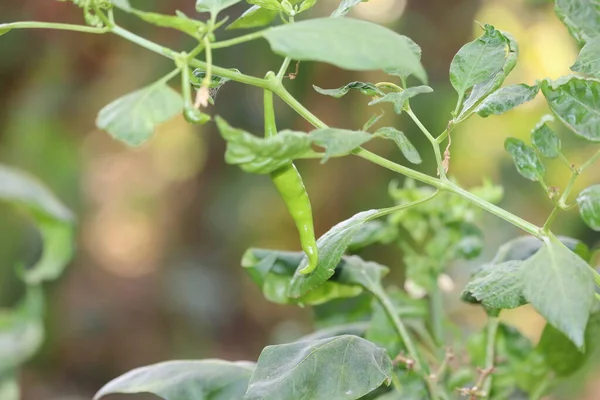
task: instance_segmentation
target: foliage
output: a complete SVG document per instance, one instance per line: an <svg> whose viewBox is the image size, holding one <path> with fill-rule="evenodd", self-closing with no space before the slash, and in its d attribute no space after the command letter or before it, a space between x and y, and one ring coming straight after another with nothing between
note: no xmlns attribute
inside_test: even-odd
<svg viewBox="0 0 600 400"><path fill-rule="evenodd" d="M315 5L315 0L249 0L250 8L226 29L263 28L222 42L215 38L228 19L221 14L242 0L196 0L200 21L179 13L167 15L134 9L127 0L70 0L82 10L87 25L23 22L0 24L0 34L22 28L49 28L103 34L112 33L173 60L174 70L150 85L119 98L100 110L95 124L126 145L139 147L151 139L156 126L182 112L190 123L207 123L211 118L204 108L215 102L218 89L228 81L243 83L264 91L264 138L231 125L219 115L213 118L227 146L224 160L248 173L270 175L297 226L303 252L250 248L241 263L270 302L312 307L318 331L295 342L265 348L255 363L214 360L174 361L138 368L110 382L97 393L96 400L113 393L152 393L166 400L211 399L447 399L466 396L471 399L540 398L584 366L597 351L594 341L600 319L595 312L600 275L590 265L588 248L578 240L556 236L551 229L556 215L577 205L582 219L592 230L600 231L600 186L596 184L580 192L575 203L568 202L576 179L600 159L600 150L579 166L570 163L552 126L561 124L592 147L600 142L600 80L600 10L595 3L583 0L555 0L556 13L583 48L572 69L577 75L501 87L518 60L518 46L511 34L485 24L479 37L459 49L449 68L449 81L457 94L457 104L444 131L434 136L409 107L413 97L434 92L430 86L410 86L410 76L426 85L428 77L420 61L422 49L411 39L373 23L344 16L361 1L343 0L330 17L294 21L298 16ZM41 283L58 278L72 254L73 216L34 179L7 167L0 167L0 198L21 208L36 224L44 240L44 253L32 268L16 268L26 287L23 302L0 316L0 393L3 399L17 399L16 369L34 353L43 339L43 301ZM554 209L541 227L495 205L502 199L502 188L489 183L467 190L450 177L451 137L458 124L475 115L485 118L505 113L542 93L552 114L531 128L531 146L518 138L506 138L505 147L522 176L541 185ZM359 130L329 127L295 99L285 88L284 78L292 61L317 61L356 71L381 70L394 82L352 82L334 90L313 86L318 93L340 99L352 90L368 97L368 105L391 106L396 114L412 119L432 146L438 174L430 176L377 155L361 147L374 139L391 140L410 163L421 164L422 158L407 136L392 126L369 131L383 114L376 114ZM360 212L340 222L315 241L309 197L293 162L302 159L326 160L353 155L405 176L402 186L393 181L388 190L393 206ZM456 260L476 260L483 247L483 231L479 228L481 211L489 212L529 234L503 244L489 263L480 262L462 293L462 299L484 309L488 316L485 329L466 338L452 334L452 323L444 312L442 293L448 281L447 270ZM285 58L280 68L259 78L213 65L212 51L264 38L274 53ZM116 23L115 11L133 14L153 26L174 29L194 38L196 46L185 53L169 49L136 35ZM515 329L498 321L500 312L530 303L548 322L541 339L535 346ZM406 267L403 291L384 282L390 268L358 255L371 245L396 245ZM315 127L309 132L276 129L273 96L279 98ZM545 177L547 159L562 159L572 174L563 189L547 187ZM469 357L455 361L450 347L467 350ZM169 86L170 79L181 77L181 94ZM278 17L284 23L271 27Z"/></svg>

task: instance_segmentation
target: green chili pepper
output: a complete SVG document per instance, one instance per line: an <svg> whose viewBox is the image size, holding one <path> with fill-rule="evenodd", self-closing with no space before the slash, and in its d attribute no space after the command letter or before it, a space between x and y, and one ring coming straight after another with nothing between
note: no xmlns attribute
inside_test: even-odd
<svg viewBox="0 0 600 400"><path fill-rule="evenodd" d="M301 246L308 258L308 265L299 271L302 274L308 274L316 269L318 262L318 251L314 231L311 203L300 174L293 163L271 173L271 178L285 203L289 213L294 221L299 234ZM273 104L273 95L271 91L264 90L265 137L270 137L277 134Z"/></svg>
<svg viewBox="0 0 600 400"><path fill-rule="evenodd" d="M300 238L301 247L308 257L308 265L298 272L305 274L311 273L316 267L318 262L318 254L316 241L314 232L311 203L301 177L294 164L291 164L271 173L271 178L284 201L288 210L296 225Z"/></svg>

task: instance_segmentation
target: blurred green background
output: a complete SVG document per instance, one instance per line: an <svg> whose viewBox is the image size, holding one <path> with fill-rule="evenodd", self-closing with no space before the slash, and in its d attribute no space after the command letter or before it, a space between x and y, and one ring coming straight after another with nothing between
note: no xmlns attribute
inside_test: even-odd
<svg viewBox="0 0 600 400"><path fill-rule="evenodd" d="M267 303L239 265L240 257L248 246L299 250L296 230L268 177L248 174L223 162L224 144L212 123L198 128L177 117L160 127L152 143L132 151L94 128L97 110L115 98L152 81L174 68L171 62L114 36L39 30L19 30L0 37L0 162L27 170L40 178L79 216L78 251L65 276L48 287L47 339L42 351L24 369L21 376L25 400L87 400L104 383L129 369L163 360L196 358L255 359L265 345L293 340L311 330L310 310ZM520 44L519 64L506 83L533 83L536 79L566 75L579 50L553 12L551 2L542 0L373 0L355 7L350 16L379 22L414 39L423 48L423 60L435 93L414 99L412 108L431 131L441 133L457 100L446 76L455 51L479 33L478 21L512 33ZM502 147L507 135L526 139L538 119L548 111L542 96L500 117L472 118L454 131L450 173L466 187L480 184L485 177L506 187L502 206L535 223L542 224L552 207L537 184L520 178ZM392 204L386 193L389 181L400 177L357 158L347 157L322 165L314 161L299 162L312 202L318 236L358 211ZM378 73L353 73L322 64L301 63L298 78L285 84L299 100L331 126L357 129L378 109L366 106L366 98L354 92L339 100L316 94L311 85L332 89L354 80L377 81L384 77ZM41 247L35 229L4 205L0 207L0 305L11 305L22 290L10 267L18 260L34 260ZM262 130L262 91L231 82L221 89L211 113L222 115L233 125L257 132ZM0 22L27 20L81 23L80 10L67 3L44 0L3 1L0 7ZM259 76L279 67L281 59L271 54L265 41L215 51L215 64ZM453 320L472 330L482 325L483 315L475 308L461 304L457 299L471 266L464 264L451 266L456 289L447 295L447 308ZM188 49L193 44L177 32L156 28L118 13L120 23L146 37L176 49ZM424 159L421 170L435 174L430 148L410 120L396 116L386 107L386 123L395 124L417 145ZM486 249L480 260L489 259L500 243L521 233L496 218L485 215ZM507 313L502 317L536 341L545 322L527 306ZM600 236L585 228L574 211L560 216L555 231L580 238L597 249ZM193 0L131 0L134 6L158 12L195 14ZM364 256L392 267L391 281L400 279L403 266L397 248L378 246ZM591 153L592 147L562 130L567 153L575 164ZM309 129L308 125L282 103L276 103L279 128ZM392 142L382 141L366 147L398 162L405 162ZM558 162L549 165L549 184L563 187L570 173ZM592 378L576 398L597 399L600 387ZM337 0L319 0L312 15L328 15L337 5ZM598 166L578 180L576 190L599 180ZM234 18L249 6L240 3L228 12ZM221 39L240 33L223 31Z"/></svg>

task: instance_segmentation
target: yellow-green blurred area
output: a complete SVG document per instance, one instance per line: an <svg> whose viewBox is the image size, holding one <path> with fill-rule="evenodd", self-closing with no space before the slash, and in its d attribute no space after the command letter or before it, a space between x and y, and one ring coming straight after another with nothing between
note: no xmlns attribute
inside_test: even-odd
<svg viewBox="0 0 600 400"><path fill-rule="evenodd" d="M95 114L107 103L162 76L174 68L173 62L114 36L42 30L14 30L0 38L0 162L29 171L46 183L78 216L77 255L62 278L47 286L47 339L41 352L24 367L21 377L25 400L87 400L103 383L135 367L171 359L216 358L255 361L264 345L291 341L311 331L310 310L268 303L240 266L240 257L249 246L300 250L295 227L268 176L247 174L224 162L225 145L213 124L192 127L180 116L160 126L152 142L138 149L130 150L94 127ZM435 92L415 98L411 106L427 127L436 134L444 130L457 98L448 81L448 66L457 50L480 33L479 21L513 34L520 46L519 62L506 83L534 83L536 79L566 75L579 49L554 14L551 2L540 0L372 0L357 7L349 15L381 23L414 39L423 49L423 61ZM539 184L520 178L502 145L507 136L528 140L530 130L548 110L542 95L503 116L473 117L453 131L450 174L466 187L477 185L487 178L506 187L501 206L536 224L542 224L552 209ZM298 163L313 204L317 236L359 211L392 205L387 193L389 181L403 178L352 156L326 162L304 161ZM410 119L395 115L391 106L367 106L368 98L354 92L339 100L317 94L312 87L335 88L355 80L369 81L390 80L381 73L353 73L327 65L301 62L297 79L285 81L291 92L317 116L333 127L359 129L374 112L386 111L385 122L403 131L418 148L425 162L418 169L435 175L432 150ZM12 266L19 261L35 260L41 245L34 228L4 204L0 208L0 301L8 306L23 292ZM219 91L210 113L220 115L234 125L258 133L262 130L262 91L231 82ZM67 3L47 0L3 0L0 6L0 22L27 20L81 23L80 10ZM260 77L280 66L281 58L272 54L265 40L214 51L214 63ZM468 332L480 328L485 318L478 308L462 304L458 297L473 264L461 263L450 267L455 287L445 301L449 315ZM118 12L118 22L139 34L174 49L190 49L193 43L176 32L151 26ZM482 225L486 235L486 248L478 263L491 258L500 243L523 233L487 214ZM600 246L600 236L586 228L574 210L558 217L555 232L579 238L594 248ZM523 307L502 316L533 340L537 340L545 322L530 307ZM363 255L391 267L390 282L401 284L403 266L399 248L376 246ZM194 16L194 0L131 0L139 8L168 14L178 10ZM594 147L562 130L563 148L575 165L588 158ZM311 129L283 103L276 102L278 128ZM563 188L571 173L558 161L548 163L547 184ZM406 163L392 141L371 142L366 147L397 162ZM600 388L591 377L578 395L566 393L563 398L599 399ZM574 192L600 180L598 166L578 179ZM337 6L337 0L319 0L311 15L328 15ZM239 4L227 12L235 18L249 5ZM219 31L217 38L231 38L240 32Z"/></svg>

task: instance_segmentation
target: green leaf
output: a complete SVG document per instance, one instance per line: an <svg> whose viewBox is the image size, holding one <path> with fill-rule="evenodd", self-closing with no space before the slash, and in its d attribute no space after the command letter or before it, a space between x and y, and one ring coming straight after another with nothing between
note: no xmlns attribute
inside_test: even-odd
<svg viewBox="0 0 600 400"><path fill-rule="evenodd" d="M331 15L331 17L342 17L346 15L351 9L362 2L365 2L369 0L342 0L341 2Z"/></svg>
<svg viewBox="0 0 600 400"><path fill-rule="evenodd" d="M411 75L411 71L405 69L401 67L394 68L385 70L386 73L392 75L400 77L404 81ZM421 60L422 51L419 45L418 45L411 39L405 36L404 36L407 43L409 47L415 56L420 60ZM424 83L428 83L425 80Z"/></svg>
<svg viewBox="0 0 600 400"><path fill-rule="evenodd" d="M457 119L463 119L472 112L473 108L480 101L496 90L501 86L505 79L515 67L518 57L518 45L515 39L508 33L500 31L504 37L508 44L509 50L502 67L500 70L486 81L475 85L469 94L463 105L462 110Z"/></svg>
<svg viewBox="0 0 600 400"><path fill-rule="evenodd" d="M296 342L301 342L318 340L322 339L331 338L338 336L344 335L348 335L363 336L368 326L368 322L356 322L354 323L349 323L341 325L335 325L327 328L321 329L300 338Z"/></svg>
<svg viewBox="0 0 600 400"><path fill-rule="evenodd" d="M299 13L303 12L313 7L317 2L317 0L304 0L300 5L298 12Z"/></svg>
<svg viewBox="0 0 600 400"><path fill-rule="evenodd" d="M452 85L461 97L471 88L477 84L486 82L496 75L504 65L507 54L508 44L506 39L500 32L490 25L485 25L484 30L484 34L475 40L465 45L460 49L451 62L450 71L450 80Z"/></svg>
<svg viewBox="0 0 600 400"><path fill-rule="evenodd" d="M519 173L524 177L530 180L535 181L541 180L545 173L545 168L534 149L528 146L522 141L520 139L512 138L507 138L505 142L505 148L513 158L516 167Z"/></svg>
<svg viewBox="0 0 600 400"><path fill-rule="evenodd" d="M524 103L532 100L536 96L540 89L538 85L530 86L523 84L518 84L501 88L490 94L475 110L481 117L486 117L493 114L498 115L502 114Z"/></svg>
<svg viewBox="0 0 600 400"><path fill-rule="evenodd" d="M21 171L0 165L0 200L4 201L22 208L35 221L43 239L43 253L34 266L22 272L24 280L30 284L36 284L43 281L55 279L63 272L64 268L71 259L73 252L74 228L73 230L74 218L70 211L42 184L36 179Z"/></svg>
<svg viewBox="0 0 600 400"><path fill-rule="evenodd" d="M598 335L600 335L600 314L596 313L591 315L585 331L585 353L581 353L569 339L561 332L549 324L546 325L539 342L534 352L542 355L546 365L552 369L559 377L568 377L585 366L586 361L596 357L598 354Z"/></svg>
<svg viewBox="0 0 600 400"><path fill-rule="evenodd" d="M593 185L583 190L578 196L577 201L581 217L586 224L592 229L596 231L600 231L600 185Z"/></svg>
<svg viewBox="0 0 600 400"><path fill-rule="evenodd" d="M426 74L419 60L415 55L411 46L405 37L374 23L360 20L345 18L322 18L302 21L297 23L282 25L265 31L264 36L269 42L273 51L278 54L300 61L318 61L328 63L344 69L355 70L382 70L400 68L410 72L422 81L426 82Z"/></svg>
<svg viewBox="0 0 600 400"><path fill-rule="evenodd" d="M551 158L556 158L560 155L561 147L561 141L554 131L546 123L555 120L551 115L545 115L541 120L534 128L531 133L531 140L533 145L544 157Z"/></svg>
<svg viewBox="0 0 600 400"><path fill-rule="evenodd" d="M369 119L364 125L362 129L363 131L367 131L374 125L384 116L384 112L382 110L381 112L376 114L372 115Z"/></svg>
<svg viewBox="0 0 600 400"><path fill-rule="evenodd" d="M323 304L312 307L314 324L317 329L329 328L334 326L352 323L366 323L371 317L371 306L373 298L372 294L368 292L364 292L356 297L349 298L335 299Z"/></svg>
<svg viewBox="0 0 600 400"><path fill-rule="evenodd" d="M22 364L34 355L42 344L44 336L44 331L42 315L44 306L43 295L40 286L28 286L25 298L14 310L0 310L0 376L4 376Z"/></svg>
<svg viewBox="0 0 600 400"><path fill-rule="evenodd" d="M325 163L329 158L347 155L359 146L372 139L372 135L367 132L361 131L356 131L333 128L322 128L310 132L310 140L315 144L321 147L325 148L325 154L320 163Z"/></svg>
<svg viewBox="0 0 600 400"><path fill-rule="evenodd" d="M382 96L386 94L374 85L375 84L356 81L336 89L323 89L315 85L312 86L318 93L336 98L340 98L347 94L351 89L358 90L362 94L370 96Z"/></svg>
<svg viewBox="0 0 600 400"><path fill-rule="evenodd" d="M375 292L381 288L381 280L389 273L389 268L377 263L364 261L359 256L348 256L344 258L344 262L340 269L340 273L336 280L341 283L359 285L371 292Z"/></svg>
<svg viewBox="0 0 600 400"><path fill-rule="evenodd" d="M151 24L161 27L176 29L185 33L195 38L197 38L206 31L206 26L203 22L191 19L181 12L177 12L177 16L160 14L151 12L146 12L135 10L131 10L134 14L143 20Z"/></svg>
<svg viewBox="0 0 600 400"><path fill-rule="evenodd" d="M108 383L95 394L94 400L113 394L151 393L165 400L222 400L241 399L246 391L250 377L254 369L254 363L248 362L232 362L214 359L207 360L171 361L155 364L135 369L115 379Z"/></svg>
<svg viewBox="0 0 600 400"><path fill-rule="evenodd" d="M520 275L523 283L523 292L525 297L544 318L554 327L565 334L579 349L583 350L584 344L584 332L594 300L595 287L593 275L587 263L554 237L544 238L544 245L534 256L523 262Z"/></svg>
<svg viewBox="0 0 600 400"><path fill-rule="evenodd" d="M355 252L370 245L378 243L389 244L396 238L398 234L396 228L390 225L380 221L375 220L373 221L369 221L361 226L359 230L354 236L348 248L348 252Z"/></svg>
<svg viewBox="0 0 600 400"><path fill-rule="evenodd" d="M473 298L487 308L492 309L509 309L516 308L527 303L522 293L522 286L520 280L520 275L521 261L509 261L503 263L495 264L493 263L485 265L479 272L474 275L465 288L461 296L465 300L471 302Z"/></svg>
<svg viewBox="0 0 600 400"><path fill-rule="evenodd" d="M225 120L218 116L214 119L222 136L227 142L227 149L225 155L225 159L227 163L240 166L245 172L263 174L272 172L291 163L294 159L311 149L311 140L308 135L301 132L291 131L283 131L276 135L268 138L261 138L253 135L243 130L231 127Z"/></svg>
<svg viewBox="0 0 600 400"><path fill-rule="evenodd" d="M555 11L560 20L566 25L571 35L582 44L593 38L600 35L600 4L594 1L588 0L555 0Z"/></svg>
<svg viewBox="0 0 600 400"><path fill-rule="evenodd" d="M10 28L1 26L4 24L0 24L0 36L5 34L9 32L12 29Z"/></svg>
<svg viewBox="0 0 600 400"><path fill-rule="evenodd" d="M131 6L129 2L129 0L110 0L112 4L116 7L128 12L131 10Z"/></svg>
<svg viewBox="0 0 600 400"><path fill-rule="evenodd" d="M420 94L424 94L433 92L432 88L428 86L423 85L421 86L411 87L404 90L400 92L394 92L388 93L384 96L380 98L373 100L368 104L371 105L378 104L382 102L390 102L394 104L394 109L397 114L401 114L408 100Z"/></svg>
<svg viewBox="0 0 600 400"><path fill-rule="evenodd" d="M196 10L199 12L209 12L212 17L216 17L219 12L227 8L240 2L242 0L196 0Z"/></svg>
<svg viewBox="0 0 600 400"><path fill-rule="evenodd" d="M414 146L402 132L392 127L384 127L377 130L374 134L374 136L379 137L386 139L393 140L401 151L405 158L410 162L414 164L420 164L422 161L417 149Z"/></svg>
<svg viewBox="0 0 600 400"><path fill-rule="evenodd" d="M364 223L373 218L378 212L378 210L368 210L357 214L350 218L337 224L317 240L319 259L316 269L310 275L305 275L297 272L308 264L308 259L304 257L296 272L289 289L288 296L295 298L300 297L320 285L331 277L353 237Z"/></svg>
<svg viewBox="0 0 600 400"><path fill-rule="evenodd" d="M574 132L578 135L593 142L600 142L600 104L596 101L600 95L600 81L589 79L585 79L572 76L564 77L552 82L547 80L542 81L542 91L552 111L558 118L563 123Z"/></svg>
<svg viewBox="0 0 600 400"><path fill-rule="evenodd" d="M571 70L593 76L600 79L600 36L598 36L589 41L581 50L577 59L573 66L571 66Z"/></svg>
<svg viewBox="0 0 600 400"><path fill-rule="evenodd" d="M255 5L247 10L238 18L233 22L226 28L227 30L238 29L244 29L262 27L271 24L278 14L278 11L268 10Z"/></svg>
<svg viewBox="0 0 600 400"><path fill-rule="evenodd" d="M183 109L183 100L180 94L162 82L158 82L124 96L107 105L100 111L96 120L96 124L99 129L105 130L114 138L134 147L140 146L151 138L157 125L170 119L176 115L181 113Z"/></svg>
<svg viewBox="0 0 600 400"><path fill-rule="evenodd" d="M245 0L250 4L256 5L264 9L275 11L280 12L278 11L283 11L283 9L280 3L276 0Z"/></svg>
<svg viewBox="0 0 600 400"><path fill-rule="evenodd" d="M244 399L249 400L279 400L324 399L349 400L358 399L391 380L392 364L384 350L365 340L356 336L344 335L331 338L273 346L268 346L262 351Z"/></svg>

